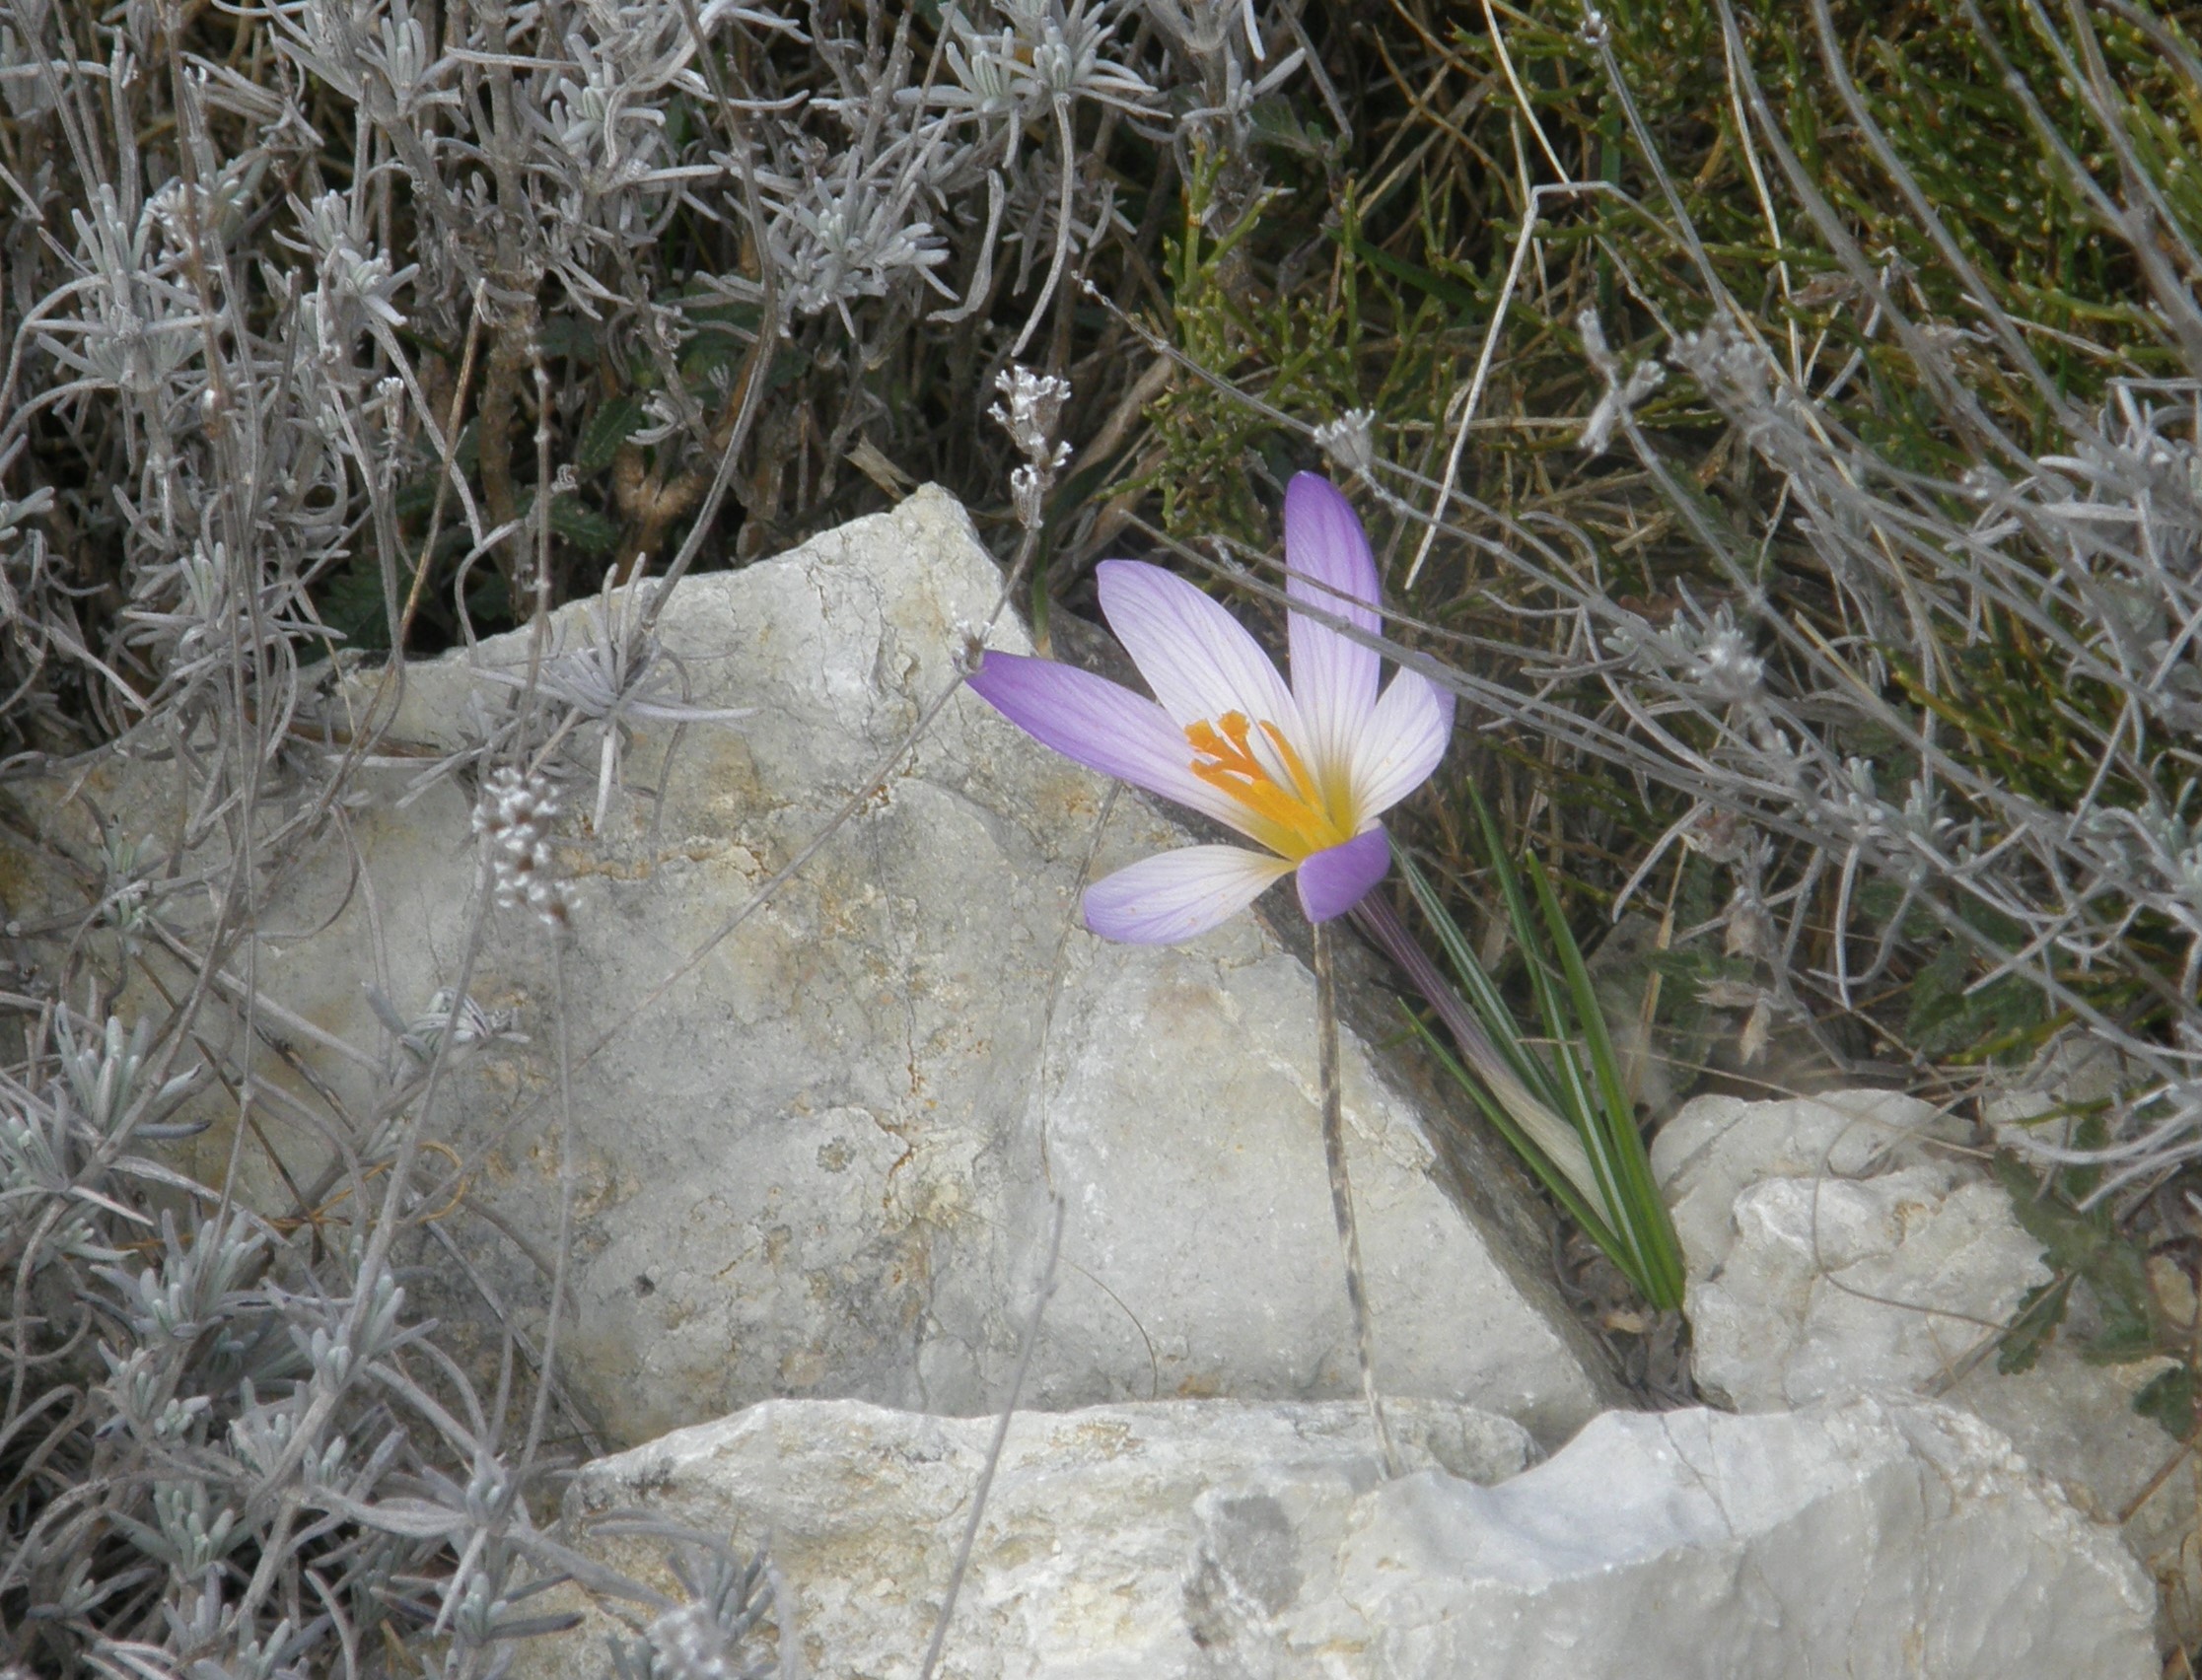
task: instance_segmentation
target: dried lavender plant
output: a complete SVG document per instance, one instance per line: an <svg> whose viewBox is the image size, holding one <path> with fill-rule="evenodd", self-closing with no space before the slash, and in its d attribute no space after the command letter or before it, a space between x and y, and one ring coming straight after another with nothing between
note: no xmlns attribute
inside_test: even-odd
<svg viewBox="0 0 2202 1680"><path fill-rule="evenodd" d="M53 1673L304 1675L415 1664L454 1676L500 1673L515 1641L564 1624L536 1609L541 1588L574 1572L656 1619L609 1658L620 1673L763 1671L765 1627L796 1648L766 1572L698 1554L675 1599L595 1571L536 1527L557 1319L535 1340L509 1322L497 1391L483 1395L407 1307L398 1255L451 1205L434 1141L458 1060L491 1053L522 1024L467 995L472 950L492 906L533 911L554 941L575 910L549 847L566 789L593 776L601 831L632 724L729 724L738 715L692 706L654 627L674 577L730 546L743 555L847 512L844 465L892 415L881 369L955 367L961 382L940 399L976 418L1000 384L1010 436L978 447L982 478L1021 458L1012 498L1030 561L1064 455L1071 300L1099 252L1131 240L1107 158L1115 135L1163 148L1190 128L1244 146L1254 92L1275 93L1304 60L1262 45L1293 26L1245 7L1044 0L898 11L702 0L280 0L223 9L139 0L107 11L13 0L0 10L0 815L81 897L7 905L9 1039L0 1051L0 1346L10 1389L0 1420L0 1660ZM346 853L367 771L403 767L410 797L455 776L472 788L484 858L457 971L427 999L391 1000L381 953L361 980L388 1033L376 1047L338 1042L261 986L267 909L311 859ZM540 632L525 666L480 666L462 750L420 761L387 735L405 671L375 657L533 617ZM167 766L183 813L161 843L94 805L90 784L124 760ZM349 1104L295 1058L302 1037L362 1072L370 1095ZM233 1139L204 1183L169 1145ZM594 594L580 632L553 641L544 608ZM1054 374L1004 371L1029 340ZM294 1177L297 1137L326 1168Z"/></svg>
<svg viewBox="0 0 2202 1680"><path fill-rule="evenodd" d="M1681 803L1612 905L1619 912L1676 844L1729 875L1729 903L1701 929L1757 977L1720 1000L1750 1005L1750 1038L1781 1018L1809 1024L1838 1059L1878 1044L1926 1071L1938 1055L2046 1061L2074 1036L2110 1047L2127 1073L2098 1148L2030 1141L2042 1161L2099 1167L2094 1198L2155 1180L2202 1154L2202 851L2195 840L2198 552L2202 552L2202 338L2192 293L2202 256L2195 221L2081 14L2039 28L2095 120L2083 161L2006 60L2007 79L2067 194L2132 266L2161 374L2108 376L2096 400L2074 399L2040 351L2073 343L2014 315L1855 88L1827 0L1813 0L1818 69L1945 269L1932 276L1865 248L1797 149L1731 7L1717 7L1722 44L1769 225L1800 220L1829 254L1820 294L1847 302L1848 318L1808 348L1776 336L1711 258L1619 68L1605 19L1588 11L1576 43L1625 122L1651 196L1636 202L1610 182L1569 179L1537 192L1617 195L1654 237L1643 252L1602 245L1659 350L1625 365L1595 310L1574 322L1597 395L1578 438L1588 455L1625 445L1705 565L1661 613L1617 600L1592 539L1557 517L1524 525L1446 487L1433 527L1464 539L1530 589L1522 623L1564 624L1563 638L1523 637L1519 682L1452 673L1445 679L1511 724ZM1641 410L1673 371L1774 478L1757 523L1741 529ZM1313 432L1403 514L1435 486L1386 462L1367 466L1352 424ZM2184 39L2140 6L2114 5L2115 23L2152 39L2183 87L2202 89ZM1701 316L1686 326L1653 306L1679 268L1696 287ZM1922 459L1882 416L1910 403L1940 455ZM1998 52L1988 20L1968 9L1977 36Z"/></svg>
<svg viewBox="0 0 2202 1680"><path fill-rule="evenodd" d="M1900 164L1845 78L1824 0L1814 3L1822 63L1977 311L1967 323L1924 318L1888 270L1856 248L1774 122L1747 66L1740 74L1757 137L1856 288L1864 322L1899 342L1972 464L1938 474L1884 460L1836 407L1855 358L1814 388L1731 312L1673 341L1672 357L1778 476L1787 509L1775 536L1801 541L1827 581L1835 623L1819 631L1785 610L1761 564L1708 523L1698 529L1737 590L1737 608L1607 629L1601 679L1639 736L1713 783L1684 823L1740 820L1786 841L1790 927L1773 940L1761 880L1764 848L1731 829L1737 889L1728 920L1782 977L1850 1012L1905 957L1914 979L1940 948L1963 998L2006 997L2006 1048L2046 1052L2073 1031L2114 1048L2133 1072L2105 1148L2073 1152L2035 1143L2043 1157L2104 1164L2097 1197L2201 1154L2202 947L2191 807L2202 594L2197 589L2202 335L2191 330L2196 250L2174 218L2166 257L2145 232L2158 177L2117 113L2124 102L2078 24L2070 69L2104 117L2098 132L2123 184L2114 198L2068 153L2069 185L2090 199L2104 231L2125 242L2185 378L2110 380L2098 405L2071 401ZM1993 413L2012 380L2040 397L2046 449ZM1685 510L1690 501L1623 399L1615 416L1632 447ZM1794 960L1815 904L1832 927L1810 965Z"/></svg>

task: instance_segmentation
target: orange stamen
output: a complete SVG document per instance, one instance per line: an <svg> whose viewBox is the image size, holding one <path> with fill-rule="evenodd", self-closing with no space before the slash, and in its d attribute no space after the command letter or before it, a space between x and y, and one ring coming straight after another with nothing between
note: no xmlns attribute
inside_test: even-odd
<svg viewBox="0 0 2202 1680"><path fill-rule="evenodd" d="M1190 767L1196 776L1230 796L1247 814L1246 828L1250 835L1283 857L1297 860L1352 839L1353 831L1333 812L1301 755L1274 725L1264 720L1257 726L1283 765L1292 787L1283 786L1249 747L1253 726L1243 714L1233 710L1211 724L1205 721L1186 726L1185 735L1196 755Z"/></svg>

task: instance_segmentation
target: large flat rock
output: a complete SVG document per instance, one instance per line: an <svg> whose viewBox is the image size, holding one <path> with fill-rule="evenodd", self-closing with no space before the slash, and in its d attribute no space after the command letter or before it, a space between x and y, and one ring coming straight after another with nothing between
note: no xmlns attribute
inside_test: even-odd
<svg viewBox="0 0 2202 1680"><path fill-rule="evenodd" d="M1184 837L1157 811L1032 743L964 692L881 789L771 901L704 947L808 842L951 680L966 632L995 610L1003 580L955 502L931 489L771 561L681 583L660 625L695 705L756 708L739 724L632 721L603 832L590 832L602 735L591 725L569 736L554 867L573 882L564 947L525 913L492 912L472 958L471 998L509 1016L527 1041L476 1046L445 1085L427 1127L463 1193L410 1253L415 1296L493 1359L493 1294L528 1331L539 1330L564 1164L575 1186L572 1301L560 1366L580 1411L615 1445L775 1396L844 1397L948 1414L988 1411L1004 1393L1059 1194L1068 1208L1057 1289L1023 1398L1047 1409L1180 1395L1312 1400L1359 1391L1316 1120L1312 975L1255 916L1179 949L1109 946L1076 925L1080 880ZM324 1126L364 1133L389 1093L364 1064L408 1067L367 1001L371 984L409 1017L462 974L478 891L469 786L414 778L506 704L530 652L525 634L407 670L394 724L341 822L263 867L288 871L254 955L257 986L315 1031L283 1033L302 1074L260 1052L256 1067ZM1465 1194L1430 1142L1417 1075L1349 1032L1344 1057L1348 1133L1384 1386L1394 1395L1477 1403L1559 1439L1601 1404L1598 1358L1545 1280L1539 1213L1499 1174L1476 1174ZM186 804L174 766L107 763L88 784L104 808L176 850ZM326 1136L264 1103L258 1123L296 1184L311 1184L331 1158ZM340 725L363 715L378 678L364 671L331 686L322 711ZM286 1196L255 1136L241 1155L253 1194L276 1205ZM196 1147L217 1179L232 1151L231 1108ZM553 650L580 645L592 602L557 614ZM560 1044L572 1062L569 1162L559 1093ZM71 806L45 812L56 832L86 823ZM202 893L164 906L187 927ZM994 645L1028 648L1010 614Z"/></svg>
<svg viewBox="0 0 2202 1680"><path fill-rule="evenodd" d="M1384 1482L1355 1408L1167 1403L1015 1419L949 1633L941 1673L953 1680L1139 1676L1139 1680L1568 1680L1630 1673L1688 1680L1844 1675L1854 1680L2139 1680L2155 1674L2149 1582L2109 1532L2086 1520L1976 1419L1942 1407L1858 1400L1793 1415L1605 1414L1548 1461L1519 1473L1521 1440L1496 1421L1430 1402L1399 1410L1412 1473ZM913 1675L938 1614L992 1424L792 1401L764 1406L584 1468L567 1499L570 1537L592 1555L679 1597L659 1541L589 1536L588 1518L625 1510L702 1530L741 1556L767 1544L805 1673L823 1679ZM694 1639L693 1616L627 1615L569 1591L559 1603L587 1607L580 1629L518 1650L521 1680L590 1680L604 1671L606 1640Z"/></svg>

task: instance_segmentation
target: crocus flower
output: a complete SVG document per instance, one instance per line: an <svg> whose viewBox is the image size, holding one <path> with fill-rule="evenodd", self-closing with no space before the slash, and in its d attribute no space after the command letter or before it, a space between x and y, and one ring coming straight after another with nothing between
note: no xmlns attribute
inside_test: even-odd
<svg viewBox="0 0 2202 1680"><path fill-rule="evenodd" d="M1097 573L1102 611L1156 698L1054 662L988 652L968 681L982 698L1034 738L1081 763L1196 810L1260 846L1195 845L1148 857L1094 884L1083 899L1087 927L1105 938L1143 944L1179 943L1219 925L1286 874L1294 875L1309 919L1326 921L1352 909L1385 875L1390 845L1379 817L1431 775L1449 742L1455 698L1413 671L1399 670L1381 694L1378 652L1296 610L1289 615L1290 685L1245 628L1193 585L1154 565L1110 559ZM1303 472L1289 484L1284 508L1288 596L1374 635L1381 626L1377 570L1361 525L1344 497L1323 478Z"/></svg>

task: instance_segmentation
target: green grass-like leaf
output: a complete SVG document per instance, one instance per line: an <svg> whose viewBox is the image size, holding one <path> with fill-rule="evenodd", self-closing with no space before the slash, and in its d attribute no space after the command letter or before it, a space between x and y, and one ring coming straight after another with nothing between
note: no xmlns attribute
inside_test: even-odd
<svg viewBox="0 0 2202 1680"><path fill-rule="evenodd" d="M1605 1252L1618 1256L1622 1246L1594 1202L1566 1171L1562 1170L1518 1120L1449 1049L1429 1025L1409 1009L1405 1015L1420 1039L1449 1074L1458 1083L1538 1180Z"/></svg>
<svg viewBox="0 0 2202 1680"><path fill-rule="evenodd" d="M1589 972L1544 873L1532 858L1527 868L1542 916L1535 915L1488 806L1471 787L1469 794L1484 832L1486 849L1525 966L1547 1045L1541 1056L1526 1042L1502 994L1423 874L1402 854L1402 872L1501 1065L1490 1074L1511 1074L1523 1090L1511 1105L1491 1079L1445 1052L1418 1020L1417 1028L1510 1145L1652 1304L1665 1310L1681 1305L1685 1277L1677 1239L1656 1184ZM1552 1127L1566 1126L1581 1146L1580 1180L1559 1157L1564 1152L1537 1142L1533 1113L1517 1112L1523 1096L1548 1113Z"/></svg>

